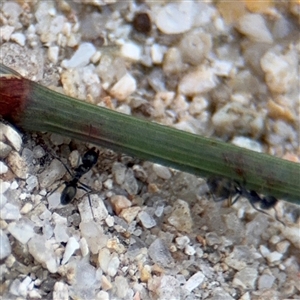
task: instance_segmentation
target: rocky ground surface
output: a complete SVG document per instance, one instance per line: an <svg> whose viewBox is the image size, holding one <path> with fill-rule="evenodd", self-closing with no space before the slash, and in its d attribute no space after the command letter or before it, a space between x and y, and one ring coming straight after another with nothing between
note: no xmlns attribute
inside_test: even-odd
<svg viewBox="0 0 300 300"><path fill-rule="evenodd" d="M0 265L1 281L0 292L2 299L135 299L226 299L300 299L299 268L300 234L299 207L280 201L276 207L276 214L285 225L275 220L275 210L267 211L271 216L255 211L244 198L229 208L225 202L215 203L204 179L97 147L100 153L96 166L83 176L81 181L92 189L90 195L79 189L75 200L67 206L59 205L64 183L70 180L84 153L93 146L80 143L58 135L18 132L8 124L0 124ZM299 143L299 29L300 1L229 2L151 1L77 0L73 1L14 1L0 2L0 61L26 77L71 96L124 113L197 134L213 137L244 147L298 162L300 154Z"/></svg>

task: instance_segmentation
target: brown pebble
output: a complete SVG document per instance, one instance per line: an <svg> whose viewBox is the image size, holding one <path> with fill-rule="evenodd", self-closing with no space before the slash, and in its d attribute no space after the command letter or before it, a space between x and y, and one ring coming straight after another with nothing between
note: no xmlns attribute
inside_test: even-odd
<svg viewBox="0 0 300 300"><path fill-rule="evenodd" d="M149 13L142 12L138 12L140 13L136 13L133 20L133 25L136 31L140 32L145 34L150 32L151 30L151 20L148 14Z"/></svg>

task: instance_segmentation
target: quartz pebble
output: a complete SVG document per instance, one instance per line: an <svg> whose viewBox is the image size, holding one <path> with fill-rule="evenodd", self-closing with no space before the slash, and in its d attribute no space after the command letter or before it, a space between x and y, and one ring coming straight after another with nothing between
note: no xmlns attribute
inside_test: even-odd
<svg viewBox="0 0 300 300"><path fill-rule="evenodd" d="M250 14L250 13L242 16L239 20L237 25L237 29L242 33L244 34L252 40L256 42L272 43L273 39L271 34L267 27L263 18L262 15L256 14Z"/></svg>
<svg viewBox="0 0 300 300"><path fill-rule="evenodd" d="M161 239L158 238L149 246L148 253L150 257L156 264L166 267L170 265L173 261L173 259L169 250L165 242Z"/></svg>
<svg viewBox="0 0 300 300"><path fill-rule="evenodd" d="M21 221L15 222L11 222L8 226L8 231L19 241L24 244L26 244L34 235L34 227L33 223L28 220L24 219L19 220Z"/></svg>
<svg viewBox="0 0 300 300"><path fill-rule="evenodd" d="M153 164L153 169L154 171L157 175L159 177L166 180L170 179L172 174L171 174L170 170L166 167L156 164Z"/></svg>
<svg viewBox="0 0 300 300"><path fill-rule="evenodd" d="M113 208L117 214L120 214L122 210L122 209L130 207L132 204L130 200L123 196L119 195L114 195L116 196L112 196L110 200Z"/></svg>
<svg viewBox="0 0 300 300"><path fill-rule="evenodd" d="M11 246L8 238L6 234L1 230L0 231L0 258L1 260L10 255L11 253Z"/></svg>
<svg viewBox="0 0 300 300"><path fill-rule="evenodd" d="M50 273L56 273L58 269L58 266L56 258L53 250L50 245L47 241L44 236L35 235L29 240L28 244L28 248L29 252L34 258L36 260L40 263L47 268Z"/></svg>
<svg viewBox="0 0 300 300"><path fill-rule="evenodd" d="M79 244L74 237L70 237L67 243L65 251L62 262L61 263L62 265L68 262L73 253L78 249L79 249Z"/></svg>
<svg viewBox="0 0 300 300"><path fill-rule="evenodd" d="M39 182L41 187L43 188L48 187L61 178L65 174L66 170L62 163L59 160L55 159L51 162L50 166L38 176Z"/></svg>
<svg viewBox="0 0 300 300"><path fill-rule="evenodd" d="M257 279L258 273L256 269L255 268L247 267L236 273L233 280L233 285L237 287L241 287L247 289L251 289L255 288L255 283Z"/></svg>
<svg viewBox="0 0 300 300"><path fill-rule="evenodd" d="M8 156L7 161L8 164L11 169L17 177L24 179L26 179L26 178L28 171L28 167L25 160L20 156L18 152L14 151L11 151Z"/></svg>
<svg viewBox="0 0 300 300"><path fill-rule="evenodd" d="M5 137L9 142L14 149L19 152L21 150L22 140L21 136L19 134L15 129L10 126L3 123L0 123L0 140L1 140L5 139L2 137Z"/></svg>
<svg viewBox="0 0 300 300"><path fill-rule="evenodd" d="M138 217L141 222L143 226L143 227L147 228L151 228L155 226L156 226L156 222L154 218L145 211L141 211L140 213L139 211Z"/></svg>
<svg viewBox="0 0 300 300"><path fill-rule="evenodd" d="M172 212L168 219L168 222L176 228L177 230L186 232L190 232L192 228L192 221L189 207L187 202L184 201L180 199L179 199L175 201Z"/></svg>
<svg viewBox="0 0 300 300"><path fill-rule="evenodd" d="M94 45L91 43L82 43L78 48L71 58L69 60L65 60L61 63L63 67L68 69L82 67L86 66L89 62L92 56L96 53L96 49Z"/></svg>
<svg viewBox="0 0 300 300"><path fill-rule="evenodd" d="M160 10L156 16L155 22L157 26L163 33L168 34L177 34L182 33L187 31L191 28L193 24L193 20L194 16L193 17L194 2L173 2L167 4Z"/></svg>
<svg viewBox="0 0 300 300"><path fill-rule="evenodd" d="M217 80L215 76L215 75L211 69L204 67L202 67L195 71L192 71L183 76L183 77L180 81L178 87L178 92L183 94L187 96L195 96L195 95L207 92L214 88L217 84Z"/></svg>
<svg viewBox="0 0 300 300"><path fill-rule="evenodd" d="M0 174L5 174L8 170L8 168L6 164L1 161L0 162Z"/></svg>
<svg viewBox="0 0 300 300"><path fill-rule="evenodd" d="M136 81L134 77L128 73L127 73L117 82L114 85L111 89L110 92L111 95L121 101L122 101L126 100L129 95L130 95L136 90L137 86Z"/></svg>
<svg viewBox="0 0 300 300"><path fill-rule="evenodd" d="M200 271L198 271L198 272L191 276L188 280L184 285L183 287L190 292L196 288L198 286L203 283L203 282L205 278L204 274Z"/></svg>

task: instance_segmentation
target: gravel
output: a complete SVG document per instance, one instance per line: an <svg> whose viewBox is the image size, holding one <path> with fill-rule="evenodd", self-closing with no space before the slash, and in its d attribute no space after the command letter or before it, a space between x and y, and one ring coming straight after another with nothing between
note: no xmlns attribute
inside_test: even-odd
<svg viewBox="0 0 300 300"><path fill-rule="evenodd" d="M204 179L159 165L101 148L97 165L79 180L91 189L90 193L78 188L74 201L64 207L60 203L60 196L65 182L69 182L83 155L91 146L55 134L19 133L13 125L0 123L0 249L1 299L162 299L300 299L299 270L299 208L279 200L275 214L287 225L276 222L274 210L268 211L271 217L254 210L244 198L230 207L214 202ZM35 3L4 2L0 9L0 61L25 76L66 94L94 104L194 133L216 138L253 150L299 162L299 57L299 3L263 1L218 2L154 1L75 0L77 1L43 1Z"/></svg>

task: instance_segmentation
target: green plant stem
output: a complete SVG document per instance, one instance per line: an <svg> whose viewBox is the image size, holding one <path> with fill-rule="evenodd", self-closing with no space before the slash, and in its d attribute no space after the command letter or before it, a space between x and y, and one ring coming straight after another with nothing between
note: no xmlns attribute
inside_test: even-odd
<svg viewBox="0 0 300 300"><path fill-rule="evenodd" d="M300 164L294 163L265 154L255 152L213 139L207 138L129 116L104 108L98 107L58 93L19 76L5 76L0 77L0 111L1 115L25 130L36 131L46 131L59 134L108 148L144 159L158 163L200 176L219 176L239 181L249 189L299 204L300 186ZM2 65L0 69L0 74L14 73L8 68ZM9 109L10 104L14 109Z"/></svg>

